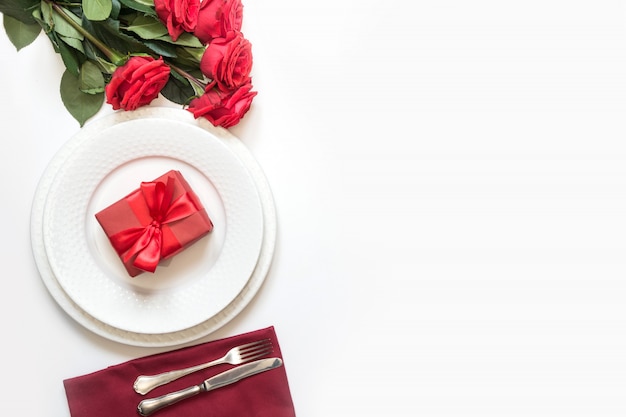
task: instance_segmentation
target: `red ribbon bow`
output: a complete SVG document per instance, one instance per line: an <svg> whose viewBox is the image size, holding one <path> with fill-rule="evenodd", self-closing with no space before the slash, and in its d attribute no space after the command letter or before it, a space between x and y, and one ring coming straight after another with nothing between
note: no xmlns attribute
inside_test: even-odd
<svg viewBox="0 0 626 417"><path fill-rule="evenodd" d="M174 178L169 177L166 184L160 181L156 182L141 182L140 190L151 217L152 221L144 226L125 229L110 237L111 242L118 254L123 255L122 259L125 264L134 258L132 264L136 267L149 272L154 272L161 258L162 249L164 245L163 239L162 226L182 219L189 216L198 211L198 209L187 191L172 202L175 182ZM174 243L180 246L179 242Z"/></svg>

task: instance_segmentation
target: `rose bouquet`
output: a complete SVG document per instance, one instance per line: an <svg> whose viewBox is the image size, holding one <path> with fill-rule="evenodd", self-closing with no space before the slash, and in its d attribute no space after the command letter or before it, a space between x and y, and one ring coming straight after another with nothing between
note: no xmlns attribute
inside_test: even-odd
<svg viewBox="0 0 626 417"><path fill-rule="evenodd" d="M160 94L172 102L180 104L193 113L195 118L204 117L216 126L230 127L238 123L249 109L256 92L252 90L251 76L252 60L251 45L241 32L243 13L242 0L0 0L0 10L7 36L18 50L32 43L42 31L47 35L55 51L60 54L66 69L60 80L60 94L65 107L81 126L101 108L105 100L116 110L120 109L131 111L148 104Z"/></svg>

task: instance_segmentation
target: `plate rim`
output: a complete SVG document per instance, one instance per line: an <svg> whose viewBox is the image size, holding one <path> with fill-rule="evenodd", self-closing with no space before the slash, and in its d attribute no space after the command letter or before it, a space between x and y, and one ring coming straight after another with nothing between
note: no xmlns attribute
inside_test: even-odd
<svg viewBox="0 0 626 417"><path fill-rule="evenodd" d="M100 129L83 129L74 136L80 143L66 159L55 175L49 188L43 213L43 239L49 263L55 276L68 296L89 314L114 327L139 333L163 333L181 330L198 324L225 308L246 285L258 261L263 233L262 208L256 185L249 171L235 153L210 132L187 123L162 118L150 120L136 118ZM99 257L79 242L88 242L92 237L87 233L86 222L96 222L87 212L89 202L107 177L121 167L163 157L173 159L199 171L217 191L226 215L223 226L226 231L224 243L212 267L184 284L156 291L137 291L132 282L126 283L127 275L112 274L98 262ZM178 130L182 132L174 145L171 140Z"/></svg>
<svg viewBox="0 0 626 417"><path fill-rule="evenodd" d="M91 129L140 118L166 118L195 125L208 131L235 153L249 171L256 185L261 203L263 222L263 233L260 251L256 265L243 289L223 310L192 327L178 331L155 334L139 333L116 328L91 316L82 309L64 292L50 268L41 239L43 234L41 212L47 192L54 177L63 163L79 145L75 135L66 142L50 161L41 177L34 196L31 211L31 246L40 276L49 293L66 314L90 331L110 340L130 345L148 347L173 346L199 339L217 330L237 316L250 302L258 292L265 281L273 260L277 234L276 208L269 184L260 166L243 142L225 129L215 127L202 119L193 119L192 115L183 110L173 108L148 106L132 112L116 112L93 121L84 127Z"/></svg>

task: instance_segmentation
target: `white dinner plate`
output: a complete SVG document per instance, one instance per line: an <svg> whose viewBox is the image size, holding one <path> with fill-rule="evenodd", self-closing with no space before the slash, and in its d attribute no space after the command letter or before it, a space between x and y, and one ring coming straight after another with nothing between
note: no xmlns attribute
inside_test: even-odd
<svg viewBox="0 0 626 417"><path fill-rule="evenodd" d="M183 343L210 333L234 317L253 297L262 283L271 262L276 234L275 213L270 190L260 168L242 143L223 129L216 128L182 110L150 107L134 112L118 113L90 123L65 145L51 162L40 182L33 204L31 232L35 258L43 280L55 299L68 314L89 329L107 338L134 345L161 346ZM215 224L215 229L204 242L198 242L152 274L129 278L92 215L134 183L154 177L171 168L180 170L204 203Z"/></svg>

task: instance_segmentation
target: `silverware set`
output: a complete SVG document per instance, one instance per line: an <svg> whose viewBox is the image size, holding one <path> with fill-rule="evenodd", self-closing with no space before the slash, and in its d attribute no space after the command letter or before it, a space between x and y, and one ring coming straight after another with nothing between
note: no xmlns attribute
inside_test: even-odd
<svg viewBox="0 0 626 417"><path fill-rule="evenodd" d="M270 339L266 339L237 346L230 349L223 357L187 368L170 371L155 375L142 375L137 378L134 384L134 390L143 396L155 388L173 381L182 377L207 368L221 364L240 365L210 378L197 385L192 386L182 390L163 395L159 397L144 400L140 402L137 408L139 415L148 416L165 407L200 393L210 391L236 382L244 378L281 366L283 361L279 358L259 359L272 353L273 349Z"/></svg>

